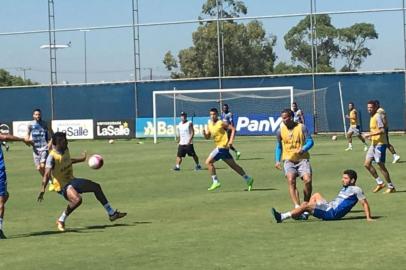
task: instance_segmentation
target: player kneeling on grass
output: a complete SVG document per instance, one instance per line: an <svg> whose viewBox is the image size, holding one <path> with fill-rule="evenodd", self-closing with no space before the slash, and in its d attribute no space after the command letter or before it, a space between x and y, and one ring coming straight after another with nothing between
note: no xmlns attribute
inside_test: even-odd
<svg viewBox="0 0 406 270"><path fill-rule="evenodd" d="M342 181L343 186L338 195L332 202L328 202L322 197L320 193L316 193L312 195L309 202L302 203L301 206L285 213L281 213L272 208L272 213L277 223L279 223L289 218L296 218L300 216L305 212L309 212L316 217L323 220L337 220L343 217L355 206L358 201L362 204L367 221L371 221L372 219L369 205L363 192L360 187L356 186L355 185L357 178L357 174L354 170L348 169L343 172Z"/></svg>
<svg viewBox="0 0 406 270"><path fill-rule="evenodd" d="M51 175L55 189L61 195L69 202L66 209L57 221L57 228L61 231L65 231L65 223L66 219L76 208L80 206L82 202L81 193L93 192L95 195L97 200L101 203L108 213L110 221L114 221L127 215L125 214L113 209L108 202L100 185L99 184L89 180L80 178L75 178L73 175L73 171L72 164L86 161L86 153L80 158L71 158L68 147L68 142L66 138L66 133L58 132L53 135L52 140L53 147L46 161L45 172L43 179L40 193L38 197L38 202L42 202L48 181Z"/></svg>

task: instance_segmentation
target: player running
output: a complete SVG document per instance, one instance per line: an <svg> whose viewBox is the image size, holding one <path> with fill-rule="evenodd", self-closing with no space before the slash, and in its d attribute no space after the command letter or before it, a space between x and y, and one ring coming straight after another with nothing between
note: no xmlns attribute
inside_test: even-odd
<svg viewBox="0 0 406 270"><path fill-rule="evenodd" d="M364 145L364 151L368 151L368 145L365 140L360 134L359 119L358 113L355 107L353 102L350 102L348 106L349 114L345 116L349 120L350 124L347 134L348 143L348 147L344 151L349 151L353 149L352 146L352 135L356 136L361 140Z"/></svg>
<svg viewBox="0 0 406 270"><path fill-rule="evenodd" d="M293 102L291 108L294 114L294 121L298 123L304 124L304 115L302 110L298 107L297 102Z"/></svg>
<svg viewBox="0 0 406 270"><path fill-rule="evenodd" d="M296 178L300 176L304 184L303 194L304 194L303 202L309 202L312 191L312 171L309 159L310 158L309 151L313 146L314 142L305 125L294 121L294 115L293 111L289 109L285 109L281 113L282 122L277 132L277 141L275 149L275 167L280 170L282 170L281 159L284 163L284 170L288 183L289 194L293 203L297 209L300 205L299 193L296 186Z"/></svg>
<svg viewBox="0 0 406 270"><path fill-rule="evenodd" d="M221 186L216 174L216 170L214 164L217 161L221 159L230 167L236 172L243 177L248 187L248 191L251 191L253 185L254 179L246 174L242 167L237 164L229 152L229 146L233 143L235 132L235 128L231 125L226 122L224 122L218 118L218 111L215 107L210 110L210 120L208 126L208 131L203 130L203 134L206 139L213 138L216 148L211 152L209 156L206 160L206 164L211 175L212 179L212 185L207 189L210 191L217 189ZM229 128L231 130L231 134L229 137L226 133Z"/></svg>
<svg viewBox="0 0 406 270"><path fill-rule="evenodd" d="M400 160L400 156L398 155L397 154L393 146L393 145L390 144L389 139L389 129L388 124L387 115L385 111L381 106L380 108L380 104L379 100L375 100L376 103L378 108L377 113L379 113L382 117L384 123L386 136L388 148L390 152L391 152L393 156L393 160L392 163L396 163Z"/></svg>
<svg viewBox="0 0 406 270"><path fill-rule="evenodd" d="M277 223L280 223L285 220L291 218L296 218L303 214L306 211L310 213L317 218L324 220L336 220L340 219L350 212L353 207L359 202L362 204L367 221L372 221L370 208L367 200L361 188L355 185L357 178L357 173L353 170L344 170L342 178L342 184L343 186L335 199L328 203L319 192L312 195L309 202L304 202L301 206L290 211L289 212L281 213L272 208L272 213Z"/></svg>
<svg viewBox="0 0 406 270"><path fill-rule="evenodd" d="M387 188L383 193L392 193L397 192L392 182L388 171L385 165L386 156L387 140L384 121L381 114L377 113L378 107L376 101L370 100L367 105L367 109L370 115L370 133L363 134L363 137L371 140L371 145L368 150L365 161L364 165L376 181L377 185L373 191L375 193L379 191L385 187L383 180L379 176L372 163L374 161L376 162L387 183Z"/></svg>
<svg viewBox="0 0 406 270"><path fill-rule="evenodd" d="M181 121L177 127L179 136L178 139L179 144L178 145L178 149L176 161L176 164L173 170L178 171L180 170L180 166L182 162L182 157L183 159L186 155L193 157L195 164L195 170L201 170L201 168L197 154L195 152L193 144L194 130L192 121L188 121L186 112L181 112L180 117L181 115Z"/></svg>
<svg viewBox="0 0 406 270"><path fill-rule="evenodd" d="M9 197L9 194L7 190L7 180L6 171L3 153L1 147L0 148L0 239L6 239L6 236L4 235L3 228L4 215L5 209L5 205ZM30 146L31 142L23 138L20 138L15 136L3 134L0 133L0 140L3 141L22 141L26 143L26 144Z"/></svg>
<svg viewBox="0 0 406 270"><path fill-rule="evenodd" d="M37 170L41 176L41 180L44 175L45 171L45 163L49 153L49 149L51 148L51 144L52 130L48 128L48 126L46 122L42 120L41 111L40 109L33 109L33 121L30 122L27 129L26 139L33 141L33 158L35 166ZM51 191L53 186L51 185Z"/></svg>
<svg viewBox="0 0 406 270"><path fill-rule="evenodd" d="M68 202L68 206L57 221L57 227L59 231L65 231L65 223L67 218L76 208L80 206L82 202L82 198L80 194L91 192L95 194L96 198L103 206L109 216L110 221L114 221L127 215L126 214L113 209L108 202L100 185L90 180L74 177L72 164L86 161L86 154L85 152L81 158L71 158L68 147L68 142L66 138L66 134L62 132L56 132L52 138L53 149L50 152L46 161L45 172L43 178L40 192L38 198L38 202L42 202L48 181L48 180L52 175L55 190L65 198Z"/></svg>
<svg viewBox="0 0 406 270"><path fill-rule="evenodd" d="M224 104L222 107L222 111L221 118L223 122L227 122L230 125L234 127L235 127L233 119L233 115L231 111L229 110L229 106L228 104ZM230 144L229 146L230 150L234 151L236 155L236 160L239 160L241 153L235 148L233 144ZM231 129L228 129L227 132L227 133L230 138L231 134Z"/></svg>

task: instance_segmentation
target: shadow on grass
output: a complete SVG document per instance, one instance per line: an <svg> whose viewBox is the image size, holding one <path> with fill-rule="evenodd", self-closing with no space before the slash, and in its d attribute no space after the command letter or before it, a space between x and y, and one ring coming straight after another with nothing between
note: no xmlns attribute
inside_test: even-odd
<svg viewBox="0 0 406 270"><path fill-rule="evenodd" d="M272 191L277 190L279 189L273 188L254 188L250 190L253 191ZM246 191L248 190L246 189L245 189Z"/></svg>
<svg viewBox="0 0 406 270"><path fill-rule="evenodd" d="M244 160L246 161L255 160L263 160L264 158L257 157L255 158L241 158L237 160L241 161L245 161Z"/></svg>
<svg viewBox="0 0 406 270"><path fill-rule="evenodd" d="M334 154L324 153L312 153L312 156L329 156Z"/></svg>
<svg viewBox="0 0 406 270"><path fill-rule="evenodd" d="M355 220L366 219L365 216L366 215L361 215L363 216L357 216L345 217L341 219L337 220L334 221L340 221ZM373 216L373 219L379 219L383 218L383 216Z"/></svg>
<svg viewBox="0 0 406 270"><path fill-rule="evenodd" d="M124 224L122 223L103 225L95 225L82 227L74 228L67 228L65 232L61 232L56 230L50 231L44 231L32 232L24 234L19 234L8 237L8 239L24 238L28 237L43 236L58 234L75 233L88 233L92 231L90 230L101 230L110 228L127 227L146 224L150 224L153 222L149 222L141 221L140 222L136 222Z"/></svg>

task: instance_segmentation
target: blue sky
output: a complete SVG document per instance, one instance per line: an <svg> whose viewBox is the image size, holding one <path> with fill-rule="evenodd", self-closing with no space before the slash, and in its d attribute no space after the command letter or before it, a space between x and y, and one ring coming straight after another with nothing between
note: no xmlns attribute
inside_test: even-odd
<svg viewBox="0 0 406 270"><path fill-rule="evenodd" d="M131 79L133 63L132 56L132 29L94 30L87 33L87 44L88 82L127 80ZM333 23L336 27L346 27L358 22L374 23L379 36L379 40L368 42L373 54L364 64L361 70L380 70L404 67L402 12L389 12L384 13L341 15L331 15ZM69 28L127 24L131 24L131 0L55 0L56 28ZM41 45L48 43L48 34L30 34L32 35L0 36L0 68L7 68L12 74L23 75L16 68L21 67L28 68L27 77L43 83L49 82L49 66L48 51L39 49ZM142 77L147 77L151 67L154 76L167 74L162 63L165 52L170 50L176 55L179 50L192 45L191 36L198 24L187 24L183 25L142 27L140 32ZM2 0L0 11L0 32L39 30L48 28L47 0ZM192 20L199 17L204 0L139 0L140 22L145 23L171 21ZM62 44L72 41L72 47L58 52L58 80L79 83L84 81L84 65L83 32L71 32L57 33L57 43ZM258 16L309 12L310 0L245 0L249 16ZM401 7L402 0L343 0L339 1L329 0L317 0L317 11L387 8ZM290 18L261 20L268 34L277 35L276 53L279 61L290 61L290 55L284 48L283 35L302 18Z"/></svg>

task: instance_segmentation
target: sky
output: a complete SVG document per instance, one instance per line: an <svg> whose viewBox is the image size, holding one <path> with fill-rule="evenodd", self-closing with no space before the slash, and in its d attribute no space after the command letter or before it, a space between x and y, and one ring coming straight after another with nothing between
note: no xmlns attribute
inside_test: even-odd
<svg viewBox="0 0 406 270"><path fill-rule="evenodd" d="M87 65L88 82L121 81L134 79L132 28L110 30L93 30L86 33ZM337 27L348 27L355 23L364 22L373 23L379 35L379 40L369 41L367 45L372 51L372 55L364 63L361 70L370 71L404 68L403 22L402 11L393 12L335 15L331 15L333 25ZM56 29L71 28L82 28L112 25L126 25L132 23L131 0L54 0ZM143 79L148 79L151 70L155 79L169 76L162 62L165 52L170 51L175 55L182 49L192 46L192 33L199 27L197 23L140 27L141 70ZM22 69L26 69L26 77L41 83L49 83L49 51L40 49L41 45L48 44L48 33L42 34L16 35L0 35L0 66L15 75L23 76ZM48 0L0 0L0 33L40 30L48 30ZM205 0L139 0L139 23L151 23L173 21L196 20L201 13L201 8ZM73 44L70 48L57 51L57 62L58 82L84 83L84 33L79 31L56 33L56 44ZM310 0L243 0L249 10L247 16L260 16L305 13L310 12ZM389 8L402 8L402 0L316 0L317 12ZM276 35L277 39L275 50L279 61L290 62L290 54L284 47L283 36L304 17L265 19L261 20L268 35Z"/></svg>

